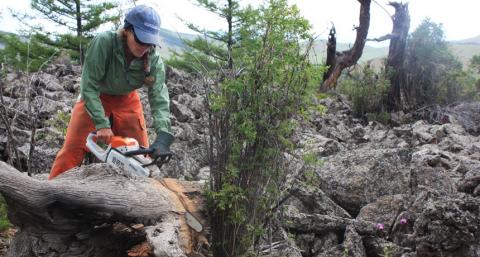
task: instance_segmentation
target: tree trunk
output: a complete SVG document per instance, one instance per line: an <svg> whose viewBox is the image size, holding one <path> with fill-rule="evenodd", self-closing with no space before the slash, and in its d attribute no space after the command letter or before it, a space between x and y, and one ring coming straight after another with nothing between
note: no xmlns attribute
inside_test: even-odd
<svg viewBox="0 0 480 257"><path fill-rule="evenodd" d="M81 7L80 0L75 0L76 8L76 16L77 30L77 34L79 41L79 45L78 47L80 59L80 65L83 66L84 59L83 42L83 31L82 22Z"/></svg>
<svg viewBox="0 0 480 257"><path fill-rule="evenodd" d="M371 0L357 0L361 3L359 21L359 25L356 29L356 39L354 44L352 48L348 50L341 52L336 52L334 64L330 76L322 82L320 90L323 91L327 91L335 86L338 78L341 74L342 70L353 65L357 63L358 59L361 57L368 33L370 20L370 8Z"/></svg>
<svg viewBox="0 0 480 257"><path fill-rule="evenodd" d="M327 51L326 66L329 66L327 72L323 75L323 79L325 82L332 73L335 66L336 56L336 31L334 26L333 24L330 30L328 39L327 44Z"/></svg>
<svg viewBox="0 0 480 257"><path fill-rule="evenodd" d="M392 2L388 3L395 8L395 13L392 18L393 22L393 30L392 30L388 57L386 63L386 71L391 83L387 104L389 111L395 111L402 110L406 104L405 99L406 95L403 86L405 81L404 76L404 71L403 67L405 56L407 38L410 24L410 20L407 3L403 4L403 3Z"/></svg>
<svg viewBox="0 0 480 257"><path fill-rule="evenodd" d="M26 257L47 256L51 257L84 256L98 257L143 256L203 256L200 252L208 243L203 230L191 225L193 219L206 226L202 215L203 199L200 185L188 182L171 179L157 179L138 177L132 177L124 172L106 164L96 164L80 167L65 173L51 181L47 181L45 177L38 179L26 176L5 163L0 162L0 190L8 205L8 215L10 222L19 228L11 243L6 257Z"/></svg>

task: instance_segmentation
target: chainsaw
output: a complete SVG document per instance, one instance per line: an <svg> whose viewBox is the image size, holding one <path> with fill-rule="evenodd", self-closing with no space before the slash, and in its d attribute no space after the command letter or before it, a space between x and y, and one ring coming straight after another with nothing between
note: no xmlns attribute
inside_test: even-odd
<svg viewBox="0 0 480 257"><path fill-rule="evenodd" d="M90 133L87 138L86 143L87 148L101 161L118 167L134 175L146 177L151 177L154 172L159 171L160 166L170 161L172 153L163 154L157 157L153 160L146 156L148 154L152 154L155 149L141 147L136 139L127 137L113 136L110 143L106 149L103 148L94 141L97 133Z"/></svg>
<svg viewBox="0 0 480 257"><path fill-rule="evenodd" d="M145 155L153 153L154 149L150 148L146 148L139 146L138 141L132 138L117 136L112 137L110 143L106 149L103 148L94 141L97 133L93 132L88 135L86 142L87 148L101 161L118 167L134 175L146 177L151 177L154 172L160 172L159 168L165 163L169 162L172 156L172 153L166 153L159 156L152 160ZM180 193L178 192L162 180L161 182L163 186L174 193L178 198L185 209L184 216L186 223L197 232L203 231L203 226L197 218L189 211L187 206L183 201Z"/></svg>

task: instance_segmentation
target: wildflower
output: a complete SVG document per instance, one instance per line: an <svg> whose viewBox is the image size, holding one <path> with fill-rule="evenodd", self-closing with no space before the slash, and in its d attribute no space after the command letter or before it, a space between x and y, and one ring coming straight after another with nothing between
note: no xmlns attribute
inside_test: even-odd
<svg viewBox="0 0 480 257"><path fill-rule="evenodd" d="M403 225L407 223L407 219L405 218L401 218L400 220L400 224Z"/></svg>
<svg viewBox="0 0 480 257"><path fill-rule="evenodd" d="M376 228L379 230L383 230L384 228L384 224L380 223L377 223Z"/></svg>

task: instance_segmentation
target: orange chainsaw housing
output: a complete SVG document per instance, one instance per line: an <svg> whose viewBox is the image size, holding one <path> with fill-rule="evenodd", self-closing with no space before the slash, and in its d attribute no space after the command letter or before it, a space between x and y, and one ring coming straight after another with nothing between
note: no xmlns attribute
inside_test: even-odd
<svg viewBox="0 0 480 257"><path fill-rule="evenodd" d="M122 146L134 146L138 144L136 140L132 138L126 137L117 136L113 136L110 142L110 146L113 148L116 148Z"/></svg>

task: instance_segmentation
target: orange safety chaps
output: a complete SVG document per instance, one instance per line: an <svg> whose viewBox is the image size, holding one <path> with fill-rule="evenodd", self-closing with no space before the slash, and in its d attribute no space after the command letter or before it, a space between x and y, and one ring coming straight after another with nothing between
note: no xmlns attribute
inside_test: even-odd
<svg viewBox="0 0 480 257"><path fill-rule="evenodd" d="M149 145L143 110L138 94L134 91L126 95L117 96L101 94L100 97L105 113L105 117L111 117L112 124L111 125L114 135L134 138L138 141L140 146L148 147ZM80 100L75 104L67 130L64 145L58 153L56 157L50 172L49 180L72 168L80 166L87 151L86 144L86 139L89 133L95 131L95 126L85 107L84 101Z"/></svg>

